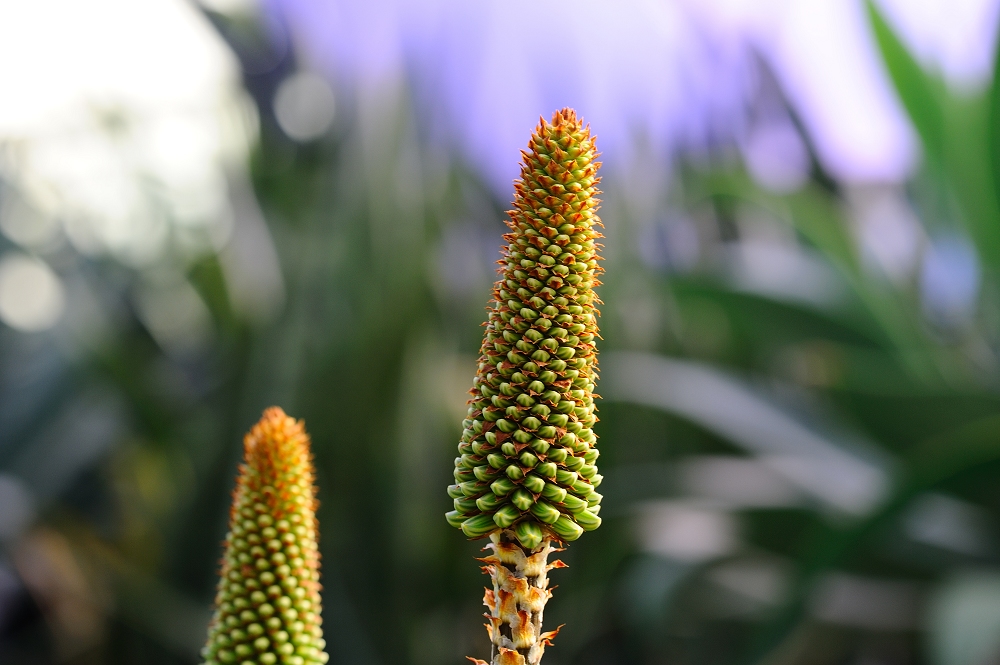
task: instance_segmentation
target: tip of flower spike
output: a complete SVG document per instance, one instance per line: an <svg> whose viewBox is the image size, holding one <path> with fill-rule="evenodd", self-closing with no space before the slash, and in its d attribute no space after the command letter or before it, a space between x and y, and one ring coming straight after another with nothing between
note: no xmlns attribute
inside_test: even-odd
<svg viewBox="0 0 1000 665"><path fill-rule="evenodd" d="M564 124L577 125L579 124L576 112L573 108L565 107L562 109L554 112L551 124L554 126L559 126Z"/></svg>
<svg viewBox="0 0 1000 665"><path fill-rule="evenodd" d="M260 419L244 437L244 450L247 463L254 467L293 464L311 464L311 456L309 452L310 441L305 429L304 422L288 416L281 407L273 406L266 409Z"/></svg>
<svg viewBox="0 0 1000 665"><path fill-rule="evenodd" d="M565 132L569 133L581 130L583 127L582 123L578 118L576 111L568 106L554 112L550 121L546 121L544 117L540 117L536 134L541 135L548 129L554 130L557 134Z"/></svg>

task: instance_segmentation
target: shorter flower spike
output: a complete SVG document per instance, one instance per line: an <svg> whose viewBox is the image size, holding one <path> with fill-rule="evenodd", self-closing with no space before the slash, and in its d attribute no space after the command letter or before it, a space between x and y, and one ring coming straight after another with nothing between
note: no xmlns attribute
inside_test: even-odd
<svg viewBox="0 0 1000 665"><path fill-rule="evenodd" d="M244 462L240 467L233 499L220 579L207 643L202 652L205 665L322 665L328 661L322 630L315 488L310 442L302 421L296 421L277 407L270 407L244 439Z"/></svg>

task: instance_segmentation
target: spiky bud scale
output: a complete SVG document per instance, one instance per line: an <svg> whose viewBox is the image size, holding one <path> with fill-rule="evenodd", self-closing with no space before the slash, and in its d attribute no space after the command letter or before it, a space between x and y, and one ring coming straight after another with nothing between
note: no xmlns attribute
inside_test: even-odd
<svg viewBox="0 0 1000 665"><path fill-rule="evenodd" d="M548 597L546 570L562 565L546 563L553 541L570 541L599 526L600 494L594 491L602 479L596 468L594 387L597 380L597 295L599 267L598 164L593 137L571 108L556 112L549 123L542 118L523 155L521 177L515 184L514 208L509 211L499 279L495 284L468 413L455 462L455 484L447 490L455 505L446 520L470 538L490 537L493 555L483 560L494 584L484 600L490 611L488 629L493 647L492 665L537 665L555 632L541 633L542 610Z"/></svg>
<svg viewBox="0 0 1000 665"><path fill-rule="evenodd" d="M260 420L244 438L244 462L240 467L230 513L230 524L208 640L202 653L205 665L322 665L328 661L322 630L314 475L309 439L302 422L288 417L278 406L267 409Z"/></svg>

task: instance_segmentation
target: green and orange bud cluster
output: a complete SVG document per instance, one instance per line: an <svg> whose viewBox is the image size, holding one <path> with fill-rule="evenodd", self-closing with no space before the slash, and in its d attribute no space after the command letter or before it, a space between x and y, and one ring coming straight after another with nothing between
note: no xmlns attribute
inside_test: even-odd
<svg viewBox="0 0 1000 665"><path fill-rule="evenodd" d="M455 504L446 519L472 539L507 530L530 552L550 537L567 542L600 525L600 476L596 466L594 389L597 378L597 275L602 271L598 264L598 163L593 137L571 108L556 112L550 124L542 119L523 154L521 177L515 184L514 210L510 210L500 278L495 285L472 394L454 472L456 483L447 489Z"/></svg>
<svg viewBox="0 0 1000 665"><path fill-rule="evenodd" d="M468 413L454 468L456 483L447 488L455 507L445 517L471 539L489 536L491 555L481 559L493 585L484 594L492 652L491 662L469 658L475 665L537 665L557 631L541 632L544 607L551 595L546 572L564 564L547 561L557 542L576 540L584 531L598 528L601 496L596 490L602 479L597 470L594 393L597 376L597 297L593 289L599 285L597 172L599 165L592 135L570 108L555 113L550 123L542 119L523 154L521 177L515 184L514 210L510 210L499 280L495 285Z"/></svg>
<svg viewBox="0 0 1000 665"><path fill-rule="evenodd" d="M219 585L207 643L202 653L205 665L235 664L240 665L321 665L328 661L321 629L320 568L315 512L317 504L310 441L302 423L287 416L279 407L267 408L261 419L244 438L244 462L240 468L232 504Z"/></svg>

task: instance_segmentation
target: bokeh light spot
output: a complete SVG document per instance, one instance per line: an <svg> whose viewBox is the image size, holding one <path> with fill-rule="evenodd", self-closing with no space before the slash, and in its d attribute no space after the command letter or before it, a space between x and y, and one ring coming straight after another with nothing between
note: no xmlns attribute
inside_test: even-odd
<svg viewBox="0 0 1000 665"><path fill-rule="evenodd" d="M9 253L0 260L0 320L11 327L26 332L36 332L51 328L59 319L64 309L65 301L63 286L57 275L42 261L19 253Z"/></svg>
<svg viewBox="0 0 1000 665"><path fill-rule="evenodd" d="M293 140L304 142L319 138L328 130L333 121L335 110L335 102L332 90L326 81L316 74L303 72L291 76L281 83L274 97L274 111L279 127Z"/></svg>

